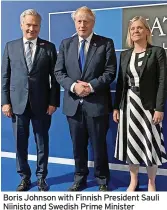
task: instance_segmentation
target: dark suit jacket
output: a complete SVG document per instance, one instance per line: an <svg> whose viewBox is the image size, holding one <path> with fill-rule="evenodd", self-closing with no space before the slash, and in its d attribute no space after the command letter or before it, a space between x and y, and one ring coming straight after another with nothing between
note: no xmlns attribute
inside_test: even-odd
<svg viewBox="0 0 167 210"><path fill-rule="evenodd" d="M71 92L70 89L71 85L78 80L81 80L90 83L95 92L84 98L83 104L88 116L94 117L107 114L111 111L112 107L110 89L110 83L115 79L116 73L116 58L113 41L111 39L100 36L94 34L92 37L88 52L86 58L84 69L82 74L79 67L78 58L78 36L76 36L63 40L60 46L58 57L55 68L55 75L57 80L60 84L65 89L63 111L67 116L71 116L75 115L80 99L77 95Z"/></svg>
<svg viewBox="0 0 167 210"><path fill-rule="evenodd" d="M23 38L6 43L7 44L4 53L2 61L2 82L1 80L2 88L2 105L7 104L11 104L14 114L22 114L26 108L28 97L29 97L30 102L33 112L38 115L46 113L48 105L52 105L58 107L60 103L60 86L56 81L54 75L54 68L57 57L56 50L54 44L42 39L38 38L36 52L34 57L33 66L31 72L29 73L26 63L24 53ZM51 77L51 85L49 79L49 74Z"/></svg>
<svg viewBox="0 0 167 210"><path fill-rule="evenodd" d="M140 77L139 81L140 91L140 96L143 106L146 110L154 110L164 112L165 96L167 89L165 82L167 75L166 60L166 56L165 51L163 48L156 46L148 45L146 51L146 55L144 59L143 64L140 70ZM127 89L126 73L133 49L131 49L121 52L120 63L119 71L116 89L115 102L115 109L123 108L122 105L123 99Z"/></svg>

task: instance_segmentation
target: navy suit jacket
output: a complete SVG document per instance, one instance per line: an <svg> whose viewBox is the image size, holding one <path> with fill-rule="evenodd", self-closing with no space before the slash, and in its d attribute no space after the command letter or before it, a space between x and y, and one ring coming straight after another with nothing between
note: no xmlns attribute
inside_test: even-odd
<svg viewBox="0 0 167 210"><path fill-rule="evenodd" d="M56 80L54 76L54 69L57 56L56 52L55 45L45 40L38 38L36 50L34 58L32 70L29 73L26 63L24 53L23 38L6 43L5 49L2 61L2 80L1 82L2 86L1 90L2 90L1 98L2 105L7 104L12 104L13 113L18 114L23 114L27 104L28 98L30 102L33 113L37 115L46 113L48 105L52 105L58 107L60 104L60 87Z"/></svg>
<svg viewBox="0 0 167 210"><path fill-rule="evenodd" d="M83 104L86 112L88 116L95 117L107 114L112 110L112 104L111 99L110 86L111 82L115 79L116 75L116 58L114 46L112 39L93 34L88 51L84 68L83 72L81 72L78 61L78 35L67 39L63 40L60 46L59 52L55 68L55 75L57 80L60 84L65 90L64 94L64 98L63 111L65 115L70 116L74 116L76 112L80 99L76 94L71 92L70 89L71 85L78 80L81 80L90 83L93 89L94 89L94 93L92 93L86 97L83 98Z"/></svg>

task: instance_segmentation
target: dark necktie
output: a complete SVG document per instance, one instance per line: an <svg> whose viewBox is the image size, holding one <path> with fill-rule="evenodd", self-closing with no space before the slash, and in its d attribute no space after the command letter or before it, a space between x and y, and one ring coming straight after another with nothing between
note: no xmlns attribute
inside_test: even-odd
<svg viewBox="0 0 167 210"><path fill-rule="evenodd" d="M85 45L86 40L82 40L81 43L81 45L79 53L79 64L81 71L83 71L85 63L85 55L84 51Z"/></svg>
<svg viewBox="0 0 167 210"><path fill-rule="evenodd" d="M31 71L32 67L32 45L33 43L29 41L27 41L26 44L28 44L27 48L26 49L25 56L28 69L29 73Z"/></svg>

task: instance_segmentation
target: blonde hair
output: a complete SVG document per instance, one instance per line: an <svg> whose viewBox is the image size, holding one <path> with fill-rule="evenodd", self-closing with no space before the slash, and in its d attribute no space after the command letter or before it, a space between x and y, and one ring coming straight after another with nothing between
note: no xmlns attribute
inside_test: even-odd
<svg viewBox="0 0 167 210"><path fill-rule="evenodd" d="M76 11L71 14L72 19L75 21L75 17L79 11L83 11L88 14L88 15L90 18L91 19L95 22L95 14L92 10L85 6L78 8Z"/></svg>
<svg viewBox="0 0 167 210"><path fill-rule="evenodd" d="M146 38L147 42L147 43L151 44L152 42L151 30L149 25L147 21L144 17L140 16L136 16L131 20L129 21L128 30L126 41L127 46L131 48L135 45L134 44L131 38L130 33L130 28L133 23L138 20L142 22L146 29L149 31L149 36L148 34Z"/></svg>

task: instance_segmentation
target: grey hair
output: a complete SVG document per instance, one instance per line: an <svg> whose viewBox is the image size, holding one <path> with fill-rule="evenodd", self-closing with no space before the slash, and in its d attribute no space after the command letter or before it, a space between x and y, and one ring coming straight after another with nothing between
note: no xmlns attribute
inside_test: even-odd
<svg viewBox="0 0 167 210"><path fill-rule="evenodd" d="M85 6L83 6L79 8L71 14L71 16L73 20L74 21L75 21L75 17L79 11L82 11L80 10L87 12L90 18L95 22L95 18L96 18L95 14L92 10Z"/></svg>
<svg viewBox="0 0 167 210"><path fill-rule="evenodd" d="M20 23L23 23L24 19L26 15L30 15L37 16L39 18L40 22L40 24L42 19L40 15L36 10L32 9L28 9L24 11L20 16Z"/></svg>

